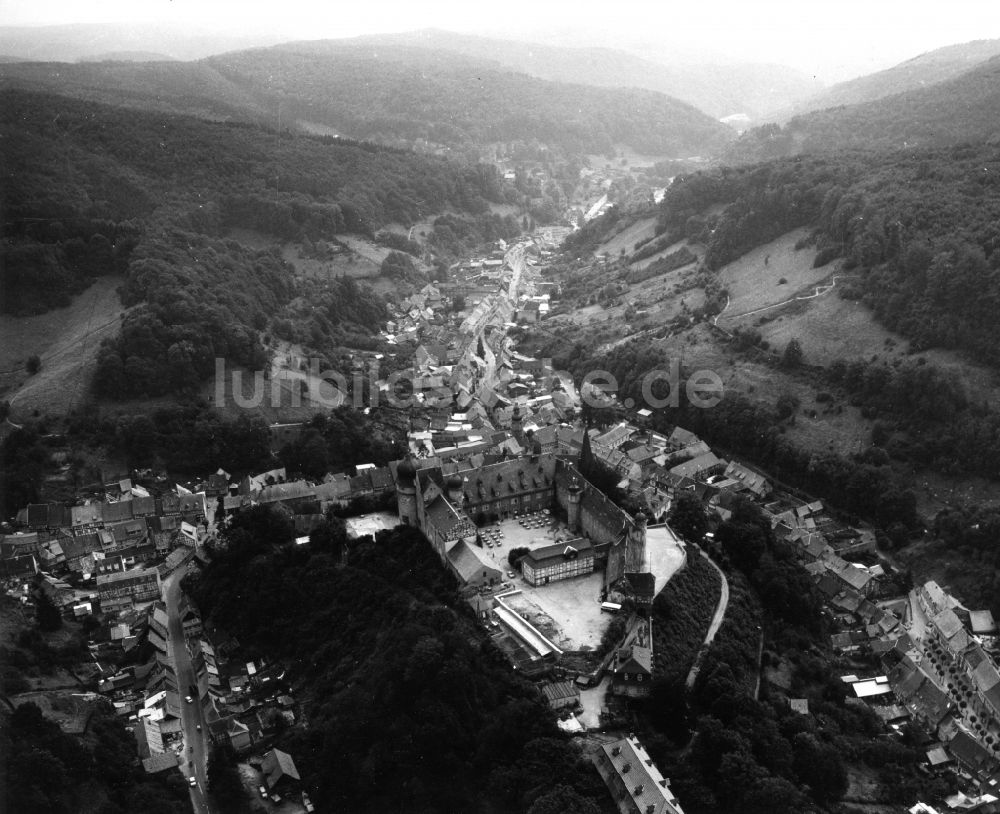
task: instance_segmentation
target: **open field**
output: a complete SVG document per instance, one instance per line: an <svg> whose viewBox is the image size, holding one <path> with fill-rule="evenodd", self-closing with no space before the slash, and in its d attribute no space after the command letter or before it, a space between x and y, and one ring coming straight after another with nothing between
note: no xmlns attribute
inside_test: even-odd
<svg viewBox="0 0 1000 814"><path fill-rule="evenodd" d="M609 240L595 249L595 254L607 254L613 257L617 257L623 248L627 254L633 251L635 243L652 237L655 232L656 218L647 218L638 221L615 235Z"/></svg>
<svg viewBox="0 0 1000 814"><path fill-rule="evenodd" d="M380 265L367 257L344 253L334 255L330 260L323 260L301 256L299 247L294 244L287 244L281 247L282 259L294 267L296 274L301 277L325 280L348 276L358 278L376 277L380 272Z"/></svg>
<svg viewBox="0 0 1000 814"><path fill-rule="evenodd" d="M102 277L97 280L68 306L36 316L20 317L4 316L0 321L0 396L11 401L11 420L17 421L31 415L34 410L50 414L64 414L87 394L96 364L96 354L102 340L117 334L123 309L116 290L121 281L119 277ZM25 360L33 353L41 357L41 370L30 378L24 369Z"/></svg>
<svg viewBox="0 0 1000 814"><path fill-rule="evenodd" d="M760 308L777 304L794 296L813 293L812 288L837 272L838 264L832 263L818 269L812 268L816 252L811 248L796 250L795 243L807 234L807 229L796 230L751 251L717 271L719 280L728 291L731 299L729 307L719 320L719 324L726 325L738 315Z"/></svg>

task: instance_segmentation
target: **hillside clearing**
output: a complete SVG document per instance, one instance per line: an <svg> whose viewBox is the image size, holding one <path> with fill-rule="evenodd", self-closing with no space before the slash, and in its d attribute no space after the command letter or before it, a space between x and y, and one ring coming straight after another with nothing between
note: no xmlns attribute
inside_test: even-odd
<svg viewBox="0 0 1000 814"><path fill-rule="evenodd" d="M651 217L637 221L612 237L594 250L594 254L606 254L613 257L619 255L622 250L627 254L633 251L636 243L652 238L655 234L656 218Z"/></svg>
<svg viewBox="0 0 1000 814"><path fill-rule="evenodd" d="M122 280L117 277L102 277L97 280L68 306L35 316L23 317L4 316L0 321L0 395L11 402L11 418L16 422L31 415L34 410L51 414L64 414L86 395L96 363L96 354L102 340L118 332L123 309L116 289ZM29 377L23 366L32 353L41 356L41 370Z"/></svg>
<svg viewBox="0 0 1000 814"><path fill-rule="evenodd" d="M824 281L837 271L837 266L832 264L819 268L812 268L816 253L812 248L796 250L795 244L809 233L804 229L798 229L751 251L717 271L718 279L730 294L730 306L720 318L720 324L725 324L746 312L780 303L794 296L813 293L810 288Z"/></svg>

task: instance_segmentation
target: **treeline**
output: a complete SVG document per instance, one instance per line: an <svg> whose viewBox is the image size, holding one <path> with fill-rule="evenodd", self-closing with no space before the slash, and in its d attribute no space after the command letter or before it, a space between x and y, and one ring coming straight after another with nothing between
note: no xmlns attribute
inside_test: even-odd
<svg viewBox="0 0 1000 814"><path fill-rule="evenodd" d="M438 252L445 256L454 257L461 256L480 246L500 240L511 241L517 238L522 232L522 223L512 215L501 215L485 212L473 217L464 217L448 214L438 216L433 223L433 228L428 237L428 243Z"/></svg>
<svg viewBox="0 0 1000 814"><path fill-rule="evenodd" d="M43 440L36 429L29 425L10 433L0 441L0 512L4 518L10 517L29 504L38 500L51 455Z"/></svg>
<svg viewBox="0 0 1000 814"><path fill-rule="evenodd" d="M514 675L457 595L456 584L419 531L402 527L357 541L347 541L341 521L333 519L312 534L310 546L293 546L294 529L287 516L266 507L254 507L231 518L212 562L189 587L207 617L238 638L248 653L285 661L305 703L309 728L286 733L279 746L292 754L317 808L349 812L388 810L439 812L485 810L540 813L566 809L596 814L594 799L607 794L598 776L556 728L553 717L532 686Z"/></svg>
<svg viewBox="0 0 1000 814"><path fill-rule="evenodd" d="M703 642L720 596L721 582L718 573L696 548L689 545L686 549L686 562L682 570L673 576L655 599L652 607L654 671L654 698L661 693L677 692L683 685L686 677Z"/></svg>
<svg viewBox="0 0 1000 814"><path fill-rule="evenodd" d="M628 272L627 278L629 283L638 283L650 278L670 272L695 262L699 258L684 245L675 251L655 260L642 269L635 269Z"/></svg>
<svg viewBox="0 0 1000 814"><path fill-rule="evenodd" d="M23 703L10 712L3 712L4 723L0 728L0 751L5 779L2 795L5 810L22 814L70 814L84 810L93 810L108 814L128 814L141 811L150 814L183 814L190 809L189 789L177 770L158 775L147 775L137 760L135 739L124 727L122 721L104 701L100 700L90 720L85 739L64 733L56 722L46 718L35 703Z"/></svg>
<svg viewBox="0 0 1000 814"><path fill-rule="evenodd" d="M659 215L661 229L681 232L706 244L706 265L715 270L749 250L797 227L812 227L820 265L842 256L845 270L859 275L847 295L862 297L885 326L908 337L916 350L936 346L966 351L986 364L1000 365L994 334L996 311L1000 301L1000 156L992 146L964 145L946 149L889 154L853 153L803 157L750 167L720 169L678 178L666 194ZM709 207L725 206L717 214L705 215Z"/></svg>
<svg viewBox="0 0 1000 814"><path fill-rule="evenodd" d="M5 294L0 300L0 311L13 315L24 315L41 313L51 308L69 305L73 296L85 289L96 277L104 275L120 275L126 270L132 251L140 238L140 226L135 220L115 221L75 218L65 221L54 219L42 225L33 220L17 220L6 224L5 245L0 266L0 288Z"/></svg>
<svg viewBox="0 0 1000 814"><path fill-rule="evenodd" d="M93 405L78 409L67 416L67 433L75 440L97 446L110 445L125 457L131 467L145 467L160 463L170 472L204 475L221 467L233 474L244 474L269 469L273 462L270 450L270 434L265 419L244 414L230 420L204 405L188 404L156 408L139 414L118 415L101 410Z"/></svg>
<svg viewBox="0 0 1000 814"><path fill-rule="evenodd" d="M385 466L392 460L397 460L404 454L399 438L376 431L372 421L362 413L352 408L342 407L330 411L329 415L319 414L312 419L309 427L299 438L283 447L279 453L279 459L290 474L297 473L319 480L330 471L343 471L362 463L372 463L378 466Z"/></svg>

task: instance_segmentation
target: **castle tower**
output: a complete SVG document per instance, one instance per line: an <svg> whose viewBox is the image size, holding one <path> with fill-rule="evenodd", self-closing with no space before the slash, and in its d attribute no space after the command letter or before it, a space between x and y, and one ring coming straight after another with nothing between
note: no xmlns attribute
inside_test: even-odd
<svg viewBox="0 0 1000 814"><path fill-rule="evenodd" d="M511 420L511 430L516 440L521 443L523 439L523 420L519 405L515 404L513 410Z"/></svg>
<svg viewBox="0 0 1000 814"><path fill-rule="evenodd" d="M568 496L567 519L570 532L574 534L579 534L581 530L580 528L581 506L582 488L577 478L574 476L569 485L568 492Z"/></svg>
<svg viewBox="0 0 1000 814"><path fill-rule="evenodd" d="M464 499L463 482L463 478L458 473L454 473L447 479L446 486L448 499L453 507L460 510L462 508Z"/></svg>
<svg viewBox="0 0 1000 814"><path fill-rule="evenodd" d="M626 561L631 565L637 565L641 568L646 562L646 553L647 517L642 509L634 516L634 522L627 534L627 543L628 549Z"/></svg>
<svg viewBox="0 0 1000 814"><path fill-rule="evenodd" d="M402 524L419 527L419 521L417 508L416 485L416 469L411 456L407 456L396 468L396 486L398 513Z"/></svg>

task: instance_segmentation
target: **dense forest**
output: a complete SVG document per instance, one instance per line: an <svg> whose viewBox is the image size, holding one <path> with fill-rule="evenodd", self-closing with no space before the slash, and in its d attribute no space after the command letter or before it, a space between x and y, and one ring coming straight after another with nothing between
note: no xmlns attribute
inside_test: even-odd
<svg viewBox="0 0 1000 814"><path fill-rule="evenodd" d="M284 660L305 704L309 729L288 733L280 746L292 754L313 799L323 810L445 812L482 810L543 812L565 810L596 813L592 799L606 794L599 777L560 733L535 688L513 674L504 658L481 632L467 606L457 598L456 584L419 531L402 527L357 541L347 541L342 522L334 519L312 533L310 546L292 546L293 528L288 517L267 507L255 507L231 518L210 566L188 586L207 617L237 637L249 653ZM552 808L555 794L564 806Z"/></svg>
<svg viewBox="0 0 1000 814"><path fill-rule="evenodd" d="M21 814L71 814L85 810L103 814L130 814L141 811L150 814L181 814L191 810L188 788L178 771L158 776L147 775L136 759L135 740L111 707L101 700L92 716L85 737L65 734L57 723L44 717L37 705L30 703L21 704L11 713L4 711L0 734L0 753L3 757L5 776L0 802L4 810Z"/></svg>
<svg viewBox="0 0 1000 814"><path fill-rule="evenodd" d="M258 370L265 360L260 334L296 293L290 268L275 251L252 249L226 236L238 226L285 240L319 240L349 231L371 236L387 222L408 223L435 211L454 210L471 214L430 237L444 247L457 248L463 239L489 231L510 235L511 224L492 225L487 199L501 200L501 182L494 169L342 140L280 134L252 125L211 123L188 117L143 113L54 96L7 90L0 94L0 131L5 177L4 255L0 278L5 313L36 313L65 304L98 274L122 275L121 297L127 309L119 335L101 350L95 385L99 394L117 399L192 391L212 371L219 356ZM368 334L385 307L357 287L316 295L326 313L319 321L319 339L345 340L345 313L354 314L354 331Z"/></svg>

